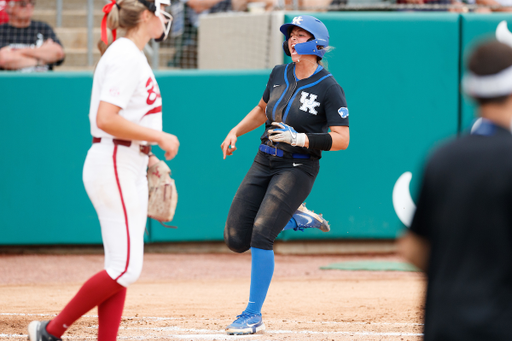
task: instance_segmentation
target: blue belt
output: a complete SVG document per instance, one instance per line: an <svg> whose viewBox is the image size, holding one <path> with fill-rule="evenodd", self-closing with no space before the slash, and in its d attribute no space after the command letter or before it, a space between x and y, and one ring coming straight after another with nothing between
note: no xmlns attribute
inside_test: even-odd
<svg viewBox="0 0 512 341"><path fill-rule="evenodd" d="M282 150L277 148L271 147L267 145L262 144L259 146L259 150L267 154L268 154L279 157L283 157L285 152ZM309 159L310 155L308 154L290 153L292 158L305 159Z"/></svg>

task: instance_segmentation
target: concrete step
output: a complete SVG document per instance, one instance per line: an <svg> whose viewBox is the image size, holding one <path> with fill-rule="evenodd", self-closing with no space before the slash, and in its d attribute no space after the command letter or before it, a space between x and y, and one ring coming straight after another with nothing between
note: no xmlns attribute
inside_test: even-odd
<svg viewBox="0 0 512 341"><path fill-rule="evenodd" d="M88 35L87 28L79 27L81 28L69 28L62 27L58 28L55 28L55 32L65 48L83 48L87 47L88 39ZM101 36L101 28L93 28L93 44L95 47Z"/></svg>
<svg viewBox="0 0 512 341"><path fill-rule="evenodd" d="M177 50L173 47L160 47L159 52L159 69L169 69L167 66L168 61L172 59L173 58L176 51Z"/></svg>
<svg viewBox="0 0 512 341"><path fill-rule="evenodd" d="M64 48L66 56L64 61L63 66L70 67L87 67L88 63L87 48L68 48L66 47ZM93 64L96 64L100 58L100 54L98 49L94 47L93 52Z"/></svg>
<svg viewBox="0 0 512 341"><path fill-rule="evenodd" d="M62 15L62 27L87 27L87 10L63 10ZM33 20L42 21L48 24L55 29L56 26L56 14L55 10L45 9L35 9L34 11ZM93 26L99 28L103 17L103 12L100 10L94 10L94 17Z"/></svg>
<svg viewBox="0 0 512 341"><path fill-rule="evenodd" d="M66 57L65 61L62 66L57 69L61 70L68 69L72 69L76 70L81 69L86 70L91 68L87 65L88 63L87 48L67 48L66 45L64 49L65 51ZM167 63L174 55L176 49L170 48L159 48L159 67L167 68ZM100 58L100 54L96 46L93 51L93 55L94 65L98 62ZM151 57L147 56L150 64L151 66Z"/></svg>
<svg viewBox="0 0 512 341"><path fill-rule="evenodd" d="M64 65L62 66L54 67L54 72L78 72L87 71L94 72L95 68L95 66L87 67L65 66ZM173 68L165 66L160 66L158 70L160 71L164 71L169 70L167 71L177 70L181 70L177 68Z"/></svg>
<svg viewBox="0 0 512 341"><path fill-rule="evenodd" d="M54 72L75 72L88 71L93 72L95 68L95 66L87 67L70 66L66 66L65 63L64 64L60 66L54 67Z"/></svg>
<svg viewBox="0 0 512 341"><path fill-rule="evenodd" d="M87 8L88 4L86 0L63 0L62 6L64 10L72 9L70 10L85 9ZM48 9L55 10L57 4L56 0L37 0L35 8L36 10L41 9ZM94 0L94 8L101 10L103 6L107 3L105 0Z"/></svg>

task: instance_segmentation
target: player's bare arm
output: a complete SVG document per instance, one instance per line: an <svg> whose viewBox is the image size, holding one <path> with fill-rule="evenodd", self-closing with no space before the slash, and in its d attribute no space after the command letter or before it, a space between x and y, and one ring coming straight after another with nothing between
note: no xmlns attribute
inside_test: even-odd
<svg viewBox="0 0 512 341"><path fill-rule="evenodd" d="M176 136L161 131L157 131L147 127L143 127L127 120L118 114L121 108L110 103L101 101L98 110L96 121L98 128L99 128L107 133L122 139L129 140L135 140L153 142L157 143L165 152L165 158L169 160L175 157L179 148L179 142Z"/></svg>
<svg viewBox="0 0 512 341"><path fill-rule="evenodd" d="M29 48L21 49L20 51L22 55L40 60L44 64L50 64L58 61L64 59L64 51L61 45L55 42L51 39L47 39L40 47L33 48Z"/></svg>
<svg viewBox="0 0 512 341"><path fill-rule="evenodd" d="M330 151L334 151L343 150L347 149L349 144L350 138L349 127L347 126L330 126L330 130L332 130L328 133L331 135L332 139L332 146L330 150Z"/></svg>
<svg viewBox="0 0 512 341"><path fill-rule="evenodd" d="M221 148L223 152L223 159L230 155L236 150L236 142L238 137L247 133L255 129L264 124L267 119L265 113L265 111L267 104L261 99L257 106L251 110L241 122L230 131L225 139L221 145Z"/></svg>
<svg viewBox="0 0 512 341"><path fill-rule="evenodd" d="M407 232L403 237L399 239L398 244L398 248L399 254L403 257L408 261L423 271L426 271L428 266L428 260L430 252L430 244L427 240L412 232Z"/></svg>
<svg viewBox="0 0 512 341"><path fill-rule="evenodd" d="M15 70L27 67L37 66L38 62L36 58L28 57L24 56L19 50L14 50L7 46L0 49L0 67L7 70Z"/></svg>
<svg viewBox="0 0 512 341"><path fill-rule="evenodd" d="M196 13L200 13L204 11L209 9L221 1L222 0L190 0L187 3Z"/></svg>

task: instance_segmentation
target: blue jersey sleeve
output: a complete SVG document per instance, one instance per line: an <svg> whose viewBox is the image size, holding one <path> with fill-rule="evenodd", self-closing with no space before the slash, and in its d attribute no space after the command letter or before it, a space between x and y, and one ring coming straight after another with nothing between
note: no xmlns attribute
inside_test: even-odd
<svg viewBox="0 0 512 341"><path fill-rule="evenodd" d="M340 85L336 83L332 85L328 88L327 93L325 105L325 111L327 123L328 126L349 126L349 113L345 96L344 92Z"/></svg>
<svg viewBox="0 0 512 341"><path fill-rule="evenodd" d="M273 78L274 72L276 68L275 66L271 73L264 92L262 98L265 103L269 103L268 102L270 98L271 85L273 84L272 80Z"/></svg>

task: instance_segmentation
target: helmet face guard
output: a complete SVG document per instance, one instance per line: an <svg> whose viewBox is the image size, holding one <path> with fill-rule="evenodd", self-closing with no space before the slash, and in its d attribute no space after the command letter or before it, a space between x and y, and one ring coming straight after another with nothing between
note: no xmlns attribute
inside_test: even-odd
<svg viewBox="0 0 512 341"><path fill-rule="evenodd" d="M157 0L153 3L146 0L137 0L140 2L150 11L154 13L160 20L162 24L163 28L163 32L161 36L154 41L160 42L166 39L169 33L171 26L172 20L172 16L168 12L161 10L161 5L170 6L170 0Z"/></svg>
<svg viewBox="0 0 512 341"><path fill-rule="evenodd" d="M298 27L310 33L314 37L307 42L296 44L295 47L295 51L300 55L315 55L322 59L326 51L323 49L329 45L329 34L325 25L318 19L314 17L306 15L293 17L292 23L281 25L280 30L285 36L285 40L283 43L284 52L289 56L291 56L288 45L288 41L290 37L290 33L293 27Z"/></svg>
<svg viewBox="0 0 512 341"><path fill-rule="evenodd" d="M297 54L302 55L315 55L321 58L323 58L324 55L326 51L323 49L319 49L318 46L324 46L319 43L319 41L313 38L307 42L303 43L296 44L294 47ZM286 55L291 56L291 55L288 44L288 40L287 40L283 42L283 48Z"/></svg>

